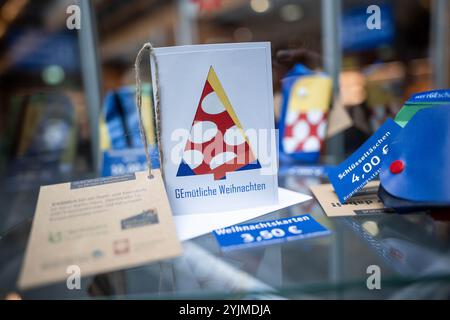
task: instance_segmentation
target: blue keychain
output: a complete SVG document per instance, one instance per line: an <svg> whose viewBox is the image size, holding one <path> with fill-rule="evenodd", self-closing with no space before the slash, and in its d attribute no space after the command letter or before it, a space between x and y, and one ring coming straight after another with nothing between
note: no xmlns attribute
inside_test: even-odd
<svg viewBox="0 0 450 320"><path fill-rule="evenodd" d="M387 194L393 197L408 201L420 203L427 202L427 206L435 205L440 206L450 205L450 105L445 105L424 109L417 112L397 136L391 144L389 153L382 163L380 177L382 187Z"/></svg>

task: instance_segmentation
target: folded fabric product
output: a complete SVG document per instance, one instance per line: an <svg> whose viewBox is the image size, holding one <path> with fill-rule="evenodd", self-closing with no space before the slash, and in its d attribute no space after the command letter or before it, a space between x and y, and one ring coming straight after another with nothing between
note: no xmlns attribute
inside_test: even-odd
<svg viewBox="0 0 450 320"><path fill-rule="evenodd" d="M332 79L323 73L316 73L300 64L296 64L293 68L282 81L283 101L279 125L280 135L280 149L282 158L288 158L306 163L314 163L318 161L325 141L327 129L329 108L332 94Z"/></svg>
<svg viewBox="0 0 450 320"><path fill-rule="evenodd" d="M393 208L399 212L407 212L446 207L450 207L450 104L416 110L403 129L389 146L389 153L381 165L380 178L381 183L379 191L379 196L386 206Z"/></svg>

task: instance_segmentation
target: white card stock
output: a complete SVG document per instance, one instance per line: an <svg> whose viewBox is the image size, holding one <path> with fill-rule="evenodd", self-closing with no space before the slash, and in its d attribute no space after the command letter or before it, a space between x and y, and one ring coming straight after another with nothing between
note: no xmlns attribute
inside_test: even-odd
<svg viewBox="0 0 450 320"><path fill-rule="evenodd" d="M161 140L163 151L163 162L165 184L174 215L222 212L277 204L278 198L276 136L274 126L274 114L270 42L248 43L181 46L155 49L155 57L152 57L152 72L157 72L161 105Z"/></svg>

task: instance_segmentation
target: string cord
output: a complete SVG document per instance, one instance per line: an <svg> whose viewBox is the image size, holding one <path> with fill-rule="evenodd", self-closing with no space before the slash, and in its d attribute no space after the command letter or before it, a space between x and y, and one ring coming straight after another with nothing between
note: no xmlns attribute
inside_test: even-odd
<svg viewBox="0 0 450 320"><path fill-rule="evenodd" d="M161 172L163 172L163 157L160 134L161 130L160 98L158 68L158 64L154 48L150 42L144 44L138 53L135 62L136 93L136 105L138 110L140 135L144 145L145 152L149 175L149 178L153 178L152 170L152 166L148 143L147 135L143 125L142 114L142 86L140 74L140 67L143 57L147 57L146 53L148 52L150 57L153 61L155 79L151 79L154 81L154 110L156 129L156 143L158 148Z"/></svg>

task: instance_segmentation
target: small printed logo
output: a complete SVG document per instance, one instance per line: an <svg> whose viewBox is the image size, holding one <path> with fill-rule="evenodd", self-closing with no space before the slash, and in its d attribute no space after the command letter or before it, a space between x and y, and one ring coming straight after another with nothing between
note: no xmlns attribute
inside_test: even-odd
<svg viewBox="0 0 450 320"><path fill-rule="evenodd" d="M61 243L62 239L62 232L58 232L60 231L56 232L49 232L48 239L49 242L53 244L56 244Z"/></svg>
<svg viewBox="0 0 450 320"><path fill-rule="evenodd" d="M66 287L67 285L68 290L81 290L81 270L79 266L77 265L71 265L67 267L66 272L68 275L66 282Z"/></svg>
<svg viewBox="0 0 450 320"><path fill-rule="evenodd" d="M121 255L128 254L130 251L130 246L129 239L120 239L122 240L117 240L113 242L113 251L115 255Z"/></svg>
<svg viewBox="0 0 450 320"><path fill-rule="evenodd" d="M155 211L156 210L151 210L146 210L139 214L122 220L121 223L122 230L131 229L159 223L158 215Z"/></svg>
<svg viewBox="0 0 450 320"><path fill-rule="evenodd" d="M366 284L368 289L371 290L380 290L381 288L381 270L379 266L377 265L371 265L367 267L366 273L371 275L367 278Z"/></svg>
<svg viewBox="0 0 450 320"><path fill-rule="evenodd" d="M102 252L100 249L97 249L92 252L92 257L98 259L96 258L100 258L104 256L103 250Z"/></svg>
<svg viewBox="0 0 450 320"><path fill-rule="evenodd" d="M394 248L390 248L389 253L390 256L398 260L403 261L404 259L404 254L399 250Z"/></svg>

